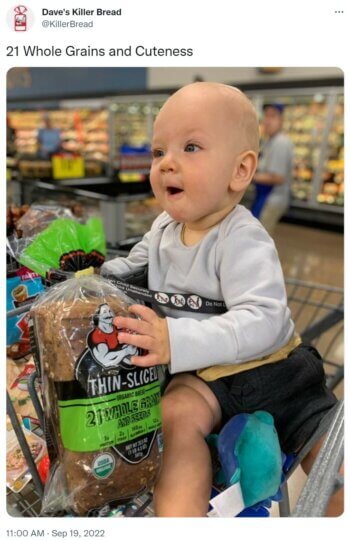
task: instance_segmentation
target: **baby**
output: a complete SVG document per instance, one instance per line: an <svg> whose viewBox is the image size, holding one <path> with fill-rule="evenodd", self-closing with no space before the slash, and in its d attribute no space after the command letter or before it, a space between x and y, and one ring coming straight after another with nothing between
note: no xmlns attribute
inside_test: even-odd
<svg viewBox="0 0 350 540"><path fill-rule="evenodd" d="M258 119L251 102L239 89L216 83L194 83L180 89L167 100L155 121L152 145L153 159L150 176L154 194L164 211L154 222L151 229L127 256L103 264L102 273L120 276L148 265L148 287L153 290L175 293L181 298L199 297L223 302L227 310L219 314L211 314L202 309L187 311L164 306L161 317L144 305L134 305L129 310L141 319L117 317L113 323L136 333L119 332L119 341L148 351L145 356L132 358L133 363L139 366L167 365L172 378L162 398L164 445L163 467L154 491L154 503L157 516L205 516L208 510L212 477L210 453L204 437L217 430L236 413L266 410L273 415L283 451L289 453L298 450L314 431L325 413L336 403L336 397L325 387L322 360L312 347L303 346L295 332L287 302L283 276L274 243L260 223L239 203L255 172L259 145ZM319 448L319 442L305 460L305 470L310 468Z"/></svg>

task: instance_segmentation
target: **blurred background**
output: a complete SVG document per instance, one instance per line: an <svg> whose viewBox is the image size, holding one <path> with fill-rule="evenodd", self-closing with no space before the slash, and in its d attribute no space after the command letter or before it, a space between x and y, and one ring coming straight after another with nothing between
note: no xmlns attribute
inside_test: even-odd
<svg viewBox="0 0 350 540"><path fill-rule="evenodd" d="M196 80L218 81L237 86L248 94L262 119L264 103L278 103L284 106L283 129L294 145L293 170L290 186L290 203L274 233L286 272L294 277L308 277L335 284L342 284L342 243L344 191L344 110L343 73L337 68L80 68L16 68L9 71L7 81L7 172L9 205L29 204L41 198L63 197L62 188L69 188L67 198L78 197L77 189L101 195L93 200L104 208L107 242L112 246L145 232L159 210L151 195L148 172L150 164L150 143L154 118L167 97L180 86ZM250 208L254 194L253 184L243 202ZM49 184L45 191L42 183Z"/></svg>

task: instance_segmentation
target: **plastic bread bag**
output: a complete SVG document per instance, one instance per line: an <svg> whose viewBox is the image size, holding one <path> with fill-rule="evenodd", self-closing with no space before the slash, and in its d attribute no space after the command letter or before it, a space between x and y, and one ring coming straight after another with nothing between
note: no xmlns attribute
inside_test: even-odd
<svg viewBox="0 0 350 540"><path fill-rule="evenodd" d="M26 211L16 222L16 227L15 227L17 236L22 238L32 238L49 226L51 222L59 218L66 218L70 219L74 217L70 209L56 205L50 204L33 204L28 207Z"/></svg>
<svg viewBox="0 0 350 540"><path fill-rule="evenodd" d="M8 240L9 252L18 262L44 278L50 279L50 275L55 275L57 280L67 279L69 272L73 273L90 266L97 267L101 266L105 260L106 248L104 229L102 221L98 215L88 214L86 219L76 217L69 209L57 206L33 205L17 223L17 229L22 233L12 235Z"/></svg>
<svg viewBox="0 0 350 540"><path fill-rule="evenodd" d="M157 367L141 368L131 365L130 358L143 352L134 346L118 344L118 330L113 324L114 316L122 314L130 316L126 309L132 302L110 282L98 275L87 275L54 285L36 301L31 310L32 336L36 346L36 355L42 380L46 436L51 466L49 479L46 485L42 511L43 515L56 515L63 510L80 516L95 515L100 508L133 498L153 486L161 463L162 443L160 408L160 387Z"/></svg>

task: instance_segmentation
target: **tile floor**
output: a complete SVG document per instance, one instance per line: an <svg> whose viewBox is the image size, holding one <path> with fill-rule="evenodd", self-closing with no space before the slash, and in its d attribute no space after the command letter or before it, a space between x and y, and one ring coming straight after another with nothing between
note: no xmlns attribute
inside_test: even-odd
<svg viewBox="0 0 350 540"><path fill-rule="evenodd" d="M280 258L285 276L287 277L334 286L343 287L344 270L343 266L344 256L344 236L338 233L319 230L290 224L280 223L276 228L276 233L274 239Z"/></svg>

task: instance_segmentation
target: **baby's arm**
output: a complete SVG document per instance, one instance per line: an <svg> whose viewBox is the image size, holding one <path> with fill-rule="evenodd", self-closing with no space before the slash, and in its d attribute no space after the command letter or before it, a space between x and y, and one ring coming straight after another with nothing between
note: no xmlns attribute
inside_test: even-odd
<svg viewBox="0 0 350 540"><path fill-rule="evenodd" d="M263 228L258 224L239 228L233 235L228 235L217 248L217 268L223 297L228 310L225 314L211 317L204 320L189 318L176 318L167 317L171 354L170 372L174 373L208 367L219 364L238 364L270 354L286 344L293 337L294 327L288 307L283 275L274 243Z"/></svg>
<svg viewBox="0 0 350 540"><path fill-rule="evenodd" d="M143 236L142 240L133 247L127 257L118 257L103 264L101 268L101 275L104 276L113 275L122 278L124 274L129 274L147 266L149 261L149 252L150 242L153 234L158 232L160 224L163 223L167 215L163 212L155 219L150 230Z"/></svg>
<svg viewBox="0 0 350 540"><path fill-rule="evenodd" d="M101 268L101 275L106 276L111 275L121 277L125 274L135 271L143 267L148 265L148 260L149 238L151 231L145 234L141 241L134 246L127 257L118 257L104 263Z"/></svg>

